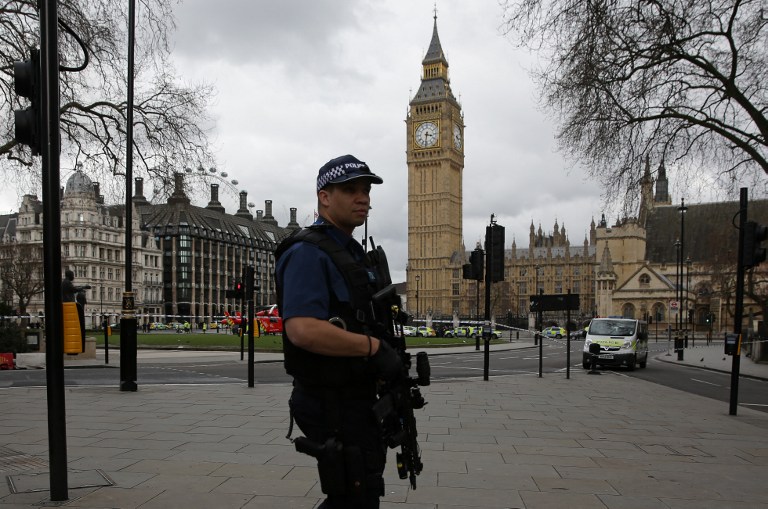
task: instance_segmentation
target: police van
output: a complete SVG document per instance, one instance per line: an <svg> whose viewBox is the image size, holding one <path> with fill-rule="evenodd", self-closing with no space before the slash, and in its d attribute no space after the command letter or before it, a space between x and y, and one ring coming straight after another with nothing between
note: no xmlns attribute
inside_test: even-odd
<svg viewBox="0 0 768 509"><path fill-rule="evenodd" d="M600 365L613 366L625 366L630 370L634 370L637 364L641 368L645 368L648 360L648 327L645 321L623 318L593 318L590 323L585 339L583 351L583 369L590 369L594 363L595 367ZM599 352L591 353L589 348L593 343L600 346Z"/></svg>

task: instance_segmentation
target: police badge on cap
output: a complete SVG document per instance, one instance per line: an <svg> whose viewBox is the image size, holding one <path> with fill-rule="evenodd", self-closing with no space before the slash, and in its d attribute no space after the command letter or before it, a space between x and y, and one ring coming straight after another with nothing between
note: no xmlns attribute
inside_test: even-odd
<svg viewBox="0 0 768 509"><path fill-rule="evenodd" d="M337 184L359 178L367 178L374 184L379 184L383 183L383 179L371 172L366 163L359 160L351 155L344 155L331 160L321 167L318 173L317 182L317 192L329 184Z"/></svg>

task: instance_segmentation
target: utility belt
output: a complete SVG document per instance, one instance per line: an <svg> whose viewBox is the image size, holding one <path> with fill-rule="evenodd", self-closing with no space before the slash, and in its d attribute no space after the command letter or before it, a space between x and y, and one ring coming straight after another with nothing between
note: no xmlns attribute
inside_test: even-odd
<svg viewBox="0 0 768 509"><path fill-rule="evenodd" d="M308 383L298 378L294 378L293 387L298 390L313 397L327 400L330 398L335 398L342 401L347 400L376 400L376 385L374 381L363 380L340 387L321 386L316 384Z"/></svg>

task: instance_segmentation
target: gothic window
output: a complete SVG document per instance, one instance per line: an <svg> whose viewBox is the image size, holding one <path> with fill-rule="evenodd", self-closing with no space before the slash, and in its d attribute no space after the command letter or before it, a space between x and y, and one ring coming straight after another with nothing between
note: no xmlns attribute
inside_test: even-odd
<svg viewBox="0 0 768 509"><path fill-rule="evenodd" d="M647 274L641 274L639 277L639 283L641 288L648 288L650 285L650 276Z"/></svg>
<svg viewBox="0 0 768 509"><path fill-rule="evenodd" d="M622 317L627 318L635 318L635 307L632 303L627 303L623 305L622 310Z"/></svg>
<svg viewBox="0 0 768 509"><path fill-rule="evenodd" d="M661 322L665 321L665 310L666 308L664 304L656 302L653 306L653 317L656 322Z"/></svg>

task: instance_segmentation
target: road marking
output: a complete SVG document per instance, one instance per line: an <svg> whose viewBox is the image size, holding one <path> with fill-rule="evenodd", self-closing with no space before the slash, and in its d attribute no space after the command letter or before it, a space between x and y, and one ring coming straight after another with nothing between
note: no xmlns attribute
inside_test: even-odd
<svg viewBox="0 0 768 509"><path fill-rule="evenodd" d="M699 382L701 383L710 385L718 387L722 387L720 386L722 385L714 383L706 381L693 378L690 379L693 381Z"/></svg>
<svg viewBox="0 0 768 509"><path fill-rule="evenodd" d="M745 403L741 403L741 405L746 406L766 407L768 407L768 404L761 404Z"/></svg>

